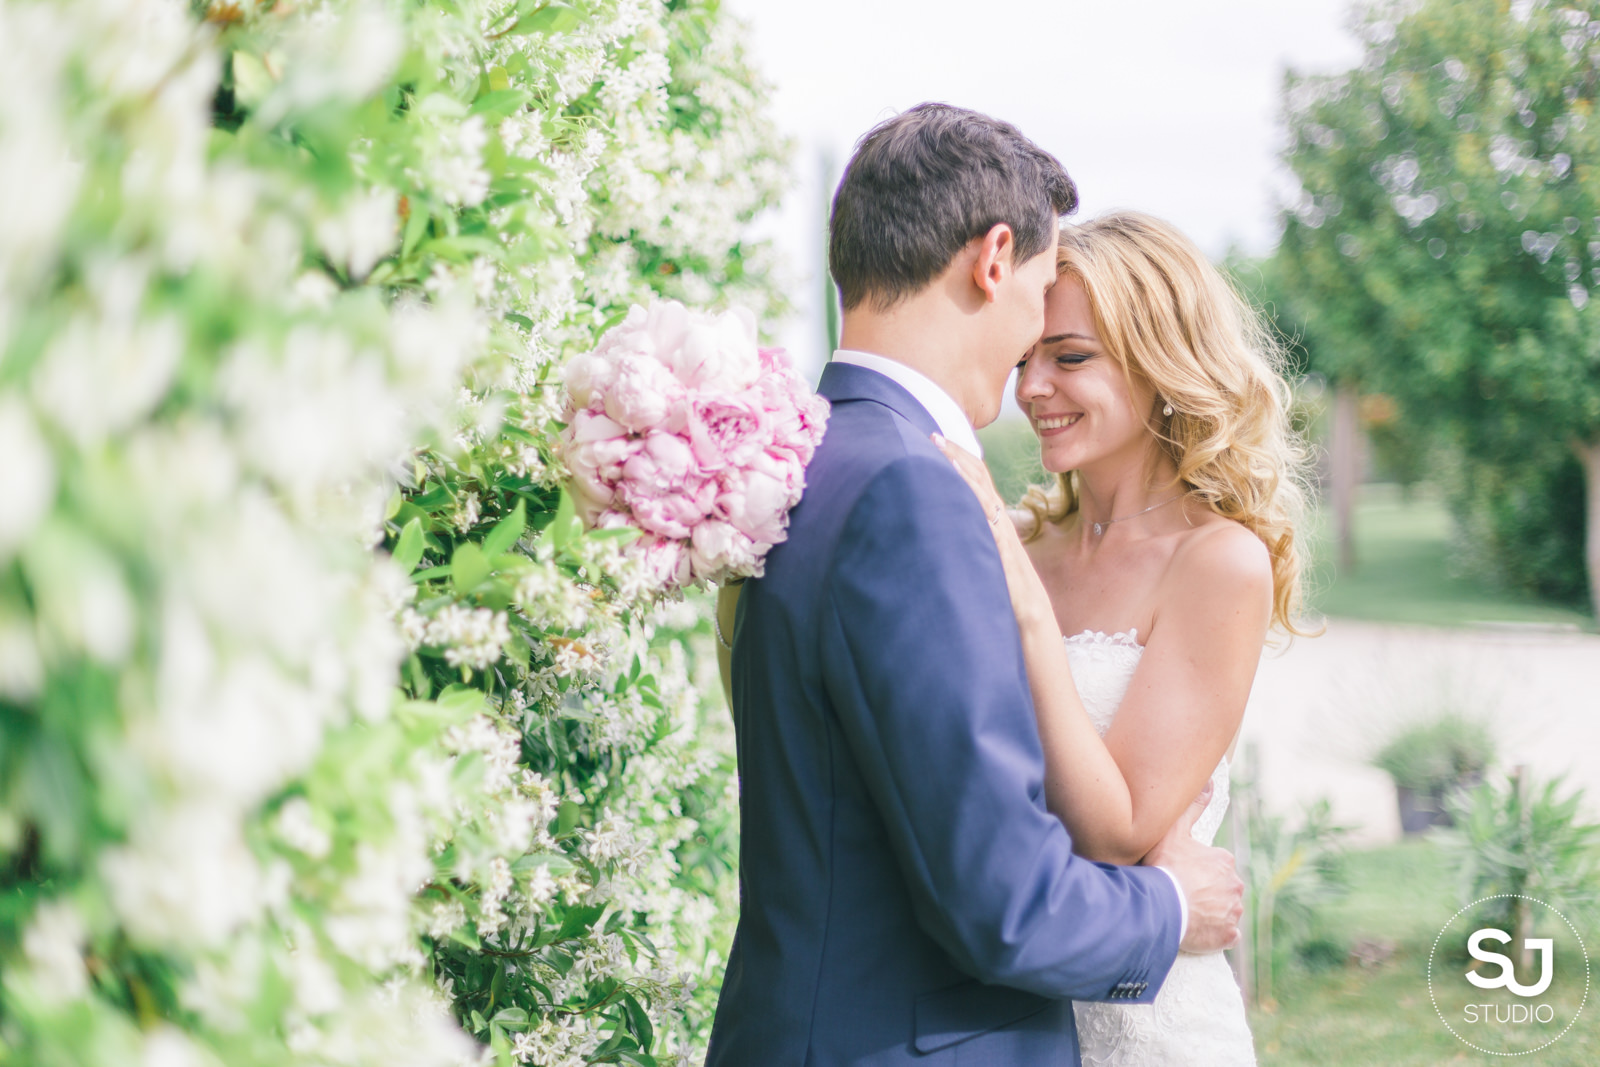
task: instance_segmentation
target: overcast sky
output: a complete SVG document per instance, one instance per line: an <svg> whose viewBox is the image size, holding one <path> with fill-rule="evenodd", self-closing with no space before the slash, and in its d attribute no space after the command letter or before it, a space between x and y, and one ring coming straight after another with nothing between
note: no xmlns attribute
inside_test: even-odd
<svg viewBox="0 0 1600 1067"><path fill-rule="evenodd" d="M764 0L723 0L751 28L754 59L777 89L772 108L780 127L796 140L795 184L782 211L762 224L788 255L801 312L776 332L804 366L816 370L824 360L819 303L824 156L842 168L857 137L881 119L924 100L939 100L984 111L1012 122L1064 162L1081 190L1080 218L1121 206L1149 211L1182 226L1210 255L1219 256L1233 243L1258 253L1272 246L1274 190L1283 187L1278 163L1279 97L1284 68L1321 72L1347 68L1360 58L1356 42L1346 29L1349 0Z"/></svg>

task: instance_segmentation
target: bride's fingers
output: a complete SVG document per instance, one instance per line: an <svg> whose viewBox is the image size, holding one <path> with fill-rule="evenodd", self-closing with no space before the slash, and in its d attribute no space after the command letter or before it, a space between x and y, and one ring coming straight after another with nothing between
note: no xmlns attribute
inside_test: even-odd
<svg viewBox="0 0 1600 1067"><path fill-rule="evenodd" d="M945 456L950 460L964 480L981 495L983 487L970 466L971 456L959 446L938 435L933 435L932 440Z"/></svg>
<svg viewBox="0 0 1600 1067"><path fill-rule="evenodd" d="M962 476L981 498L992 496L997 497L987 468L978 458L959 446L935 433L931 439L952 462Z"/></svg>

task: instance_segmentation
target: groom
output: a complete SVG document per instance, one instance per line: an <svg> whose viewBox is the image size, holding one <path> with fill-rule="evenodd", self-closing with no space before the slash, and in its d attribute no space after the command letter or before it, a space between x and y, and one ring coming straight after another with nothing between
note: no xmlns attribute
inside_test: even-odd
<svg viewBox="0 0 1600 1067"><path fill-rule="evenodd" d="M1042 755L1016 626L992 533L974 495L929 438L934 431L977 452L973 429L996 418L1009 371L1042 334L1044 293L1054 281L1058 218L1076 207L1076 189L1058 162L1005 123L949 106L926 104L881 124L863 139L835 194L829 262L844 303L842 347L820 381L833 410L785 542L768 555L764 577L744 583L734 630L732 692L741 786L741 914L711 1038L707 1067L830 1067L834 1065L971 1064L1061 1067L1079 1062L1071 1000L1151 1002L1179 950L1214 951L1236 940L1241 887L1228 854L1189 837L1196 805L1138 868L1098 864L1073 856L1067 830L1044 808Z"/></svg>

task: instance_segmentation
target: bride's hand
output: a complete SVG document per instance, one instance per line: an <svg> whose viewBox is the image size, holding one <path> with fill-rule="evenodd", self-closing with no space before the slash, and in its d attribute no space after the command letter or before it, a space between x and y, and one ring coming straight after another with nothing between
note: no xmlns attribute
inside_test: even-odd
<svg viewBox="0 0 1600 1067"><path fill-rule="evenodd" d="M931 438L935 444L951 461L977 497L995 533L997 540L1003 540L1003 534L1009 530L1014 533L1010 523L1001 521L1005 518L1005 506L995 487L989 470L981 460L960 446L935 433Z"/></svg>
<svg viewBox="0 0 1600 1067"><path fill-rule="evenodd" d="M1030 560L1017 529L1008 518L1004 503L994 485L988 469L979 458L937 434L931 439L950 460L975 494L988 519L996 542L1014 610L1023 629L1034 627L1054 640L1059 640L1060 634L1049 598Z"/></svg>

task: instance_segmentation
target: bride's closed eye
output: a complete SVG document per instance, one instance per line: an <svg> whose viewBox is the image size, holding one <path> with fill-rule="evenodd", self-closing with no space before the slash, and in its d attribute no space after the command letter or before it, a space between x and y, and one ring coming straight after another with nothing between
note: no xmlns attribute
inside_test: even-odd
<svg viewBox="0 0 1600 1067"><path fill-rule="evenodd" d="M1047 357L1052 362L1058 366L1078 366L1094 358L1098 354L1091 352L1060 352ZM1021 370L1026 367L1031 355L1022 357L1017 363L1014 369Z"/></svg>

